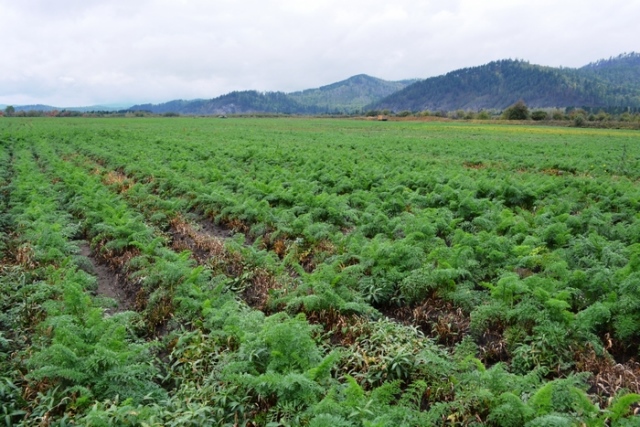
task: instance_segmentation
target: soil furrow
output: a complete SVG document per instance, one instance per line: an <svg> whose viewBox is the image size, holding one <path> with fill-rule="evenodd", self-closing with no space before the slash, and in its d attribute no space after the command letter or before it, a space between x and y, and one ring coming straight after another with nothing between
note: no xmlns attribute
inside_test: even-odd
<svg viewBox="0 0 640 427"><path fill-rule="evenodd" d="M91 249L88 242L83 241L78 244L80 251L80 255L88 260L90 267L88 272L97 278L97 288L95 292L97 296L108 298L115 301L116 305L111 307L107 307L106 314L112 314L124 311L134 310L136 306L136 292L133 292L127 284L123 277L115 271L106 265L100 262Z"/></svg>

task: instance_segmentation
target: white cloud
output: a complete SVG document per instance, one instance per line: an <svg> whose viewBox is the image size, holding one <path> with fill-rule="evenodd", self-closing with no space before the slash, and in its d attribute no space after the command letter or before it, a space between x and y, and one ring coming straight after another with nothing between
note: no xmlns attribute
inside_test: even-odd
<svg viewBox="0 0 640 427"><path fill-rule="evenodd" d="M636 50L636 19L640 14L640 2L612 0L605 6L594 1L456 0L395 0L341 0L243 0L136 0L104 0L97 2L82 0L20 0L0 0L0 26L3 30L0 46L4 67L0 75L0 104L45 103L65 106L120 102L160 102L178 98L214 97L230 91L248 89L293 91L331 83L358 73L365 73L387 79L427 77L504 58L518 58L545 65L579 66L601 58Z"/></svg>

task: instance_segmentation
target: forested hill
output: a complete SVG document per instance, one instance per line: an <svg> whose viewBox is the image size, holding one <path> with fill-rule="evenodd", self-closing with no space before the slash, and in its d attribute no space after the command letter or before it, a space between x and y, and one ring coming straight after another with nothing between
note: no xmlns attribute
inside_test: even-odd
<svg viewBox="0 0 640 427"><path fill-rule="evenodd" d="M428 110L437 111L496 109L501 110L522 99L530 108L558 107L583 107L613 109L640 108L640 53L630 53L596 61L579 68L557 68L532 64L521 60L501 60L478 66L452 71L444 75L421 80L388 81L362 74L322 87L289 93L280 92L236 91L212 99L176 100L159 104L141 104L130 107L126 111L147 111L157 114L217 115L262 113L268 114L350 114L371 110L410 111L415 112ZM58 108L42 105L15 106L15 111L50 111ZM70 111L109 111L117 108L95 107L65 108Z"/></svg>
<svg viewBox="0 0 640 427"><path fill-rule="evenodd" d="M160 104L144 104L131 106L129 110L136 111L141 110L159 114L172 113L201 115L224 114L264 113L303 114L315 114L319 112L316 108L303 106L282 92L235 91L216 98L206 100L202 99L185 101L186 100L176 100Z"/></svg>
<svg viewBox="0 0 640 427"><path fill-rule="evenodd" d="M55 110L60 111L66 110L67 111L83 112L96 111L116 111L122 109L113 106L95 105L91 106L75 107L60 107L42 104L31 104L29 105L18 105L14 106L14 111L22 111L26 112L31 111L35 111L50 112ZM4 109L7 105L0 105L0 109Z"/></svg>
<svg viewBox="0 0 640 427"><path fill-rule="evenodd" d="M176 100L160 104L143 104L130 107L131 111L142 110L160 114L170 113L211 115L217 114L269 113L300 114L350 113L360 109L367 104L374 102L411 84L416 80L407 80L396 82L392 82L361 74L342 81L315 89L310 89L294 93L246 91L233 92L216 98L206 100L202 99L186 101L182 100Z"/></svg>
<svg viewBox="0 0 640 427"><path fill-rule="evenodd" d="M388 81L373 77L363 74L359 74L348 79L315 89L310 89L298 92L290 93L289 96L301 104L308 107L316 107L319 109L327 111L345 112L347 113L362 109L364 106L377 101L414 83L417 80Z"/></svg>
<svg viewBox="0 0 640 427"><path fill-rule="evenodd" d="M631 53L627 54L622 54L616 57L597 61L584 66L580 70L587 74L590 74L612 84L620 86L631 86L636 88L640 88L640 53Z"/></svg>
<svg viewBox="0 0 640 427"><path fill-rule="evenodd" d="M463 109L502 109L521 99L530 107L566 107L570 106L599 107L640 107L640 54L628 54L606 60L599 61L578 69L545 67L518 60L505 60L492 62L485 65L453 71L445 75L431 78L417 82L385 98L379 102L370 104L367 109L388 109L394 111L450 110Z"/></svg>

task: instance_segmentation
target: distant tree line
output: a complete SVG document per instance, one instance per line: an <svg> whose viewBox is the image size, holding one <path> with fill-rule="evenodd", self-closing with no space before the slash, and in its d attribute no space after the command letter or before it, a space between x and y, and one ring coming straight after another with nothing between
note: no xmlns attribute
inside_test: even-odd
<svg viewBox="0 0 640 427"><path fill-rule="evenodd" d="M582 107L549 108L530 109L522 99L502 110L497 109L465 110L459 109L450 111L440 110L434 111L426 110L414 112L406 110L394 113L388 109L380 110L367 110L362 114L366 117L376 117L380 115L399 118L411 118L418 119L427 117L442 118L453 120L496 120L540 122L550 124L567 125L583 127L619 127L640 129L640 107L632 107L622 108L618 107L600 108L586 106Z"/></svg>
<svg viewBox="0 0 640 427"><path fill-rule="evenodd" d="M109 110L83 111L60 109L62 110L55 109L51 110L33 109L26 110L22 109L18 110L12 106L8 106L2 111L0 111L0 116L11 117L122 117L126 116L130 117L135 116L139 117L153 115L149 112L124 110L115 111ZM165 116L180 116L176 113L169 113Z"/></svg>
<svg viewBox="0 0 640 427"><path fill-rule="evenodd" d="M586 106L579 107L530 109L522 99L502 110L496 109L465 110L459 109L450 111L442 110L430 111L432 110L414 111L404 110L395 112L388 109L359 111L349 114L339 112L315 114L311 114L307 116L326 117L356 117L375 118L380 116L399 119L418 120L426 118L456 120L486 120L527 121L567 126L590 127L607 127L640 129L640 107L608 107L598 108ZM181 117L180 113L169 111L158 113L143 110L97 111L82 112L73 110L22 110L16 111L14 107L9 106L0 112L0 116L11 117ZM279 117L291 115L284 113L262 112L243 113L229 114L235 117ZM227 114L190 114L191 117L227 117Z"/></svg>

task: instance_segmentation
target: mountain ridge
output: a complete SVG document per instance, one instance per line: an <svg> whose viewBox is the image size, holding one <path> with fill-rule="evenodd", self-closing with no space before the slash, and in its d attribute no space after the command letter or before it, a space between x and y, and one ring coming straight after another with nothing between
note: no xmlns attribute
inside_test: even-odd
<svg viewBox="0 0 640 427"><path fill-rule="evenodd" d="M16 111L40 110L97 111L146 111L157 114L217 115L236 114L356 114L368 111L408 111L501 110L522 99L531 108L556 108L579 107L602 108L640 108L640 53L630 52L606 59L600 59L578 68L553 67L533 64L523 60L504 59L477 66L453 70L445 74L424 79L389 81L365 74L358 74L337 82L315 88L292 92L262 92L254 90L235 91L210 99L173 100L157 104L147 103L119 109L99 106L60 108L43 105L15 106Z"/></svg>
<svg viewBox="0 0 640 427"><path fill-rule="evenodd" d="M74 107L59 107L43 104L26 104L24 105L17 105L13 106L16 111L41 111L45 112L58 111L71 111L80 112L103 111L113 112L129 108L125 106L103 105L98 105ZM0 109L5 109L9 105L4 104L0 104Z"/></svg>
<svg viewBox="0 0 640 427"><path fill-rule="evenodd" d="M640 107L640 54L632 53L592 63L580 68L551 67L533 64L522 60L505 60L495 61L479 66L455 70L443 75L422 80L365 107L371 109L388 109L393 111L458 110L503 109L520 100L535 108L598 107L617 107L621 106Z"/></svg>
<svg viewBox="0 0 640 427"><path fill-rule="evenodd" d="M312 89L288 93L245 91L224 95L207 101L209 108L201 108L197 111L187 108L175 112L189 114L274 113L295 114L348 114L387 110L397 112L402 111L451 110L501 110L521 100L533 108L602 107L627 107L640 108L640 54L631 52L593 62L578 68L554 67L532 64L527 61L509 59L494 61L478 66L454 70L442 75L420 80L416 79L391 82L364 74L359 74L338 82ZM148 104L131 107L160 113L166 104ZM246 94L241 97L244 102L237 102L240 94Z"/></svg>
<svg viewBox="0 0 640 427"><path fill-rule="evenodd" d="M358 74L347 79L317 88L308 89L289 93L279 92L260 92L253 90L231 92L212 99L191 101L177 100L159 104L142 104L131 106L130 110L143 110L161 114L172 112L184 114L236 114L259 113L284 114L347 114L360 110L366 105L407 86L416 80L389 81L363 74Z"/></svg>

